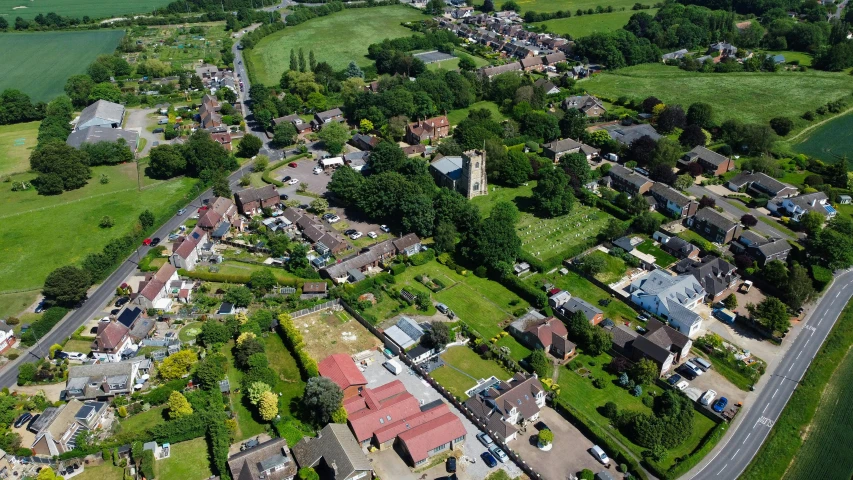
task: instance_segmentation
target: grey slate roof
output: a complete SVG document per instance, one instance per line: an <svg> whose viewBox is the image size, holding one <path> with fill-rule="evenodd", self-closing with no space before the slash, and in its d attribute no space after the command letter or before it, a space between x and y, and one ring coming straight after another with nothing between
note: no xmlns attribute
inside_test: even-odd
<svg viewBox="0 0 853 480"><path fill-rule="evenodd" d="M121 124L124 115L125 109L122 105L104 100L99 100L84 109L81 113L76 127L80 129L93 125L98 125Z"/></svg>
<svg viewBox="0 0 853 480"><path fill-rule="evenodd" d="M568 312L573 313L580 310L588 320L592 320L596 315L604 313L601 310L589 303L577 297L574 296L561 306L561 308Z"/></svg>
<svg viewBox="0 0 853 480"><path fill-rule="evenodd" d="M772 255L775 255L785 251L788 251L792 249L791 245L784 239L778 239L773 241L759 246L758 249L762 254L768 257Z"/></svg>
<svg viewBox="0 0 853 480"><path fill-rule="evenodd" d="M633 170L626 168L622 165L614 164L608 173L609 176L616 178L636 186L638 189L647 183L651 183L650 179L633 171Z"/></svg>
<svg viewBox="0 0 853 480"><path fill-rule="evenodd" d="M445 156L433 162L430 166L449 178L453 180L458 180L462 174L462 157L458 156Z"/></svg>
<svg viewBox="0 0 853 480"><path fill-rule="evenodd" d="M135 152L137 147L139 134L134 131L97 126L92 126L71 132L66 140L66 144L75 148L80 148L82 144L87 143L92 144L100 142L116 142L120 139L124 139L131 151Z"/></svg>
<svg viewBox="0 0 853 480"><path fill-rule="evenodd" d="M656 182L650 189L651 193L672 202L676 205L681 208L688 204L692 201L689 197L674 189L660 182Z"/></svg>
<svg viewBox="0 0 853 480"><path fill-rule="evenodd" d="M787 188L795 188L763 173L759 172L741 172L730 180L727 182L740 188L749 183L755 183L760 185L765 189L776 194L781 191Z"/></svg>
<svg viewBox="0 0 853 480"><path fill-rule="evenodd" d="M697 146L685 155L685 158L690 161L700 159L718 167L719 166L728 160L728 158L718 153L712 151L702 146Z"/></svg>
<svg viewBox="0 0 853 480"><path fill-rule="evenodd" d="M356 471L366 471L373 470L370 463L348 428L345 424L330 423L321 430L316 438L308 437L303 437L292 449L293 456L302 468L317 466L322 459L327 465L336 465L334 480L341 480L346 478Z"/></svg>
<svg viewBox="0 0 853 480"><path fill-rule="evenodd" d="M608 132L611 138L622 144L630 146L632 142L644 136L648 136L655 140L661 139L661 135L649 124L639 124L630 126L614 125L605 128Z"/></svg>
<svg viewBox="0 0 853 480"><path fill-rule="evenodd" d="M731 283L739 278L736 272L735 266L720 258L709 254L700 261L685 259L681 260L675 267L676 271L680 273L691 273L710 295L715 296L727 289Z"/></svg>
<svg viewBox="0 0 853 480"><path fill-rule="evenodd" d="M738 222L718 212L714 208L706 207L699 210L695 216L695 221L702 222L706 222L719 228L724 231L727 231L737 226Z"/></svg>

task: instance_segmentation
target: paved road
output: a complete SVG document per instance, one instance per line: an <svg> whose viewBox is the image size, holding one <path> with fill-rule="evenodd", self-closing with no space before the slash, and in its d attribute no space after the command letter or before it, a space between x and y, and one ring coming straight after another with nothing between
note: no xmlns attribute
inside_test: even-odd
<svg viewBox="0 0 853 480"><path fill-rule="evenodd" d="M752 405L747 405L748 409L740 414L721 445L695 469L683 477L695 480L710 480L734 479L740 476L758 451L834 324L853 294L853 271L847 270L837 275L834 282L804 321L804 326L788 351L778 363L772 374L766 375L759 385L760 391ZM791 459L779 459L787 462Z"/></svg>
<svg viewBox="0 0 853 480"><path fill-rule="evenodd" d="M73 334L73 332L103 309L105 305L114 299L116 290L136 269L138 260L148 253L149 247L142 246L123 263L100 285L90 290L89 297L80 308L76 309L33 346L28 353L9 363L0 370L0 387L10 387L16 384L19 365L23 362L30 362L38 358L47 356L51 345L61 343ZM211 198L212 194L211 190L207 190L187 204L187 211L181 216L174 216L150 236L165 238L181 224L187 220L202 203L202 199ZM233 191L239 190L238 183L242 172L238 170L228 178Z"/></svg>
<svg viewBox="0 0 853 480"><path fill-rule="evenodd" d="M740 218L746 213L732 205L723 197L704 187L699 185L694 185L686 189L689 193L699 198L706 195L716 201L716 205L720 207L727 213L736 219ZM751 227L766 236L791 240L796 240L796 238L790 236L761 221L754 227ZM754 209L750 209L750 214L758 218L766 215Z"/></svg>

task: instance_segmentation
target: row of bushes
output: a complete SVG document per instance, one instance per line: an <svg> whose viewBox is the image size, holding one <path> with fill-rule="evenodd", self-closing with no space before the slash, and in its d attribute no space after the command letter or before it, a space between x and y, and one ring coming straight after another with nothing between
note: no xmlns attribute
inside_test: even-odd
<svg viewBox="0 0 853 480"><path fill-rule="evenodd" d="M46 334L58 323L63 319L68 312L67 308L55 306L46 310L39 319L32 323L27 331L21 335L21 343L26 346L30 346L34 344L38 338L42 338Z"/></svg>
<svg viewBox="0 0 853 480"><path fill-rule="evenodd" d="M319 375L318 366L315 360L309 355L305 349L305 343L302 334L293 322L290 316L286 314L282 314L278 316L279 322L280 332L285 342L295 357L300 368L302 374L305 379L318 376Z"/></svg>
<svg viewBox="0 0 853 480"><path fill-rule="evenodd" d="M685 474L699 463L717 444L727 430L729 425L728 422L720 422L709 432L703 440L699 448L683 458L683 460L670 468L662 478L665 480L678 478Z"/></svg>
<svg viewBox="0 0 853 480"><path fill-rule="evenodd" d="M184 277L193 278L205 281L233 284L246 284L250 282L250 275L246 274L228 274L209 272L205 272L197 270L190 271L182 269L178 270L179 275ZM302 279L292 278L283 279L276 277L277 283L283 286L289 286L301 288L305 282Z"/></svg>
<svg viewBox="0 0 853 480"><path fill-rule="evenodd" d="M284 187L284 183L277 180L271 177L270 173L275 170L287 164L299 159L310 156L312 154L304 153L306 154L301 154L288 158L282 160L266 168L262 174L261 178L265 183L274 185L277 187Z"/></svg>

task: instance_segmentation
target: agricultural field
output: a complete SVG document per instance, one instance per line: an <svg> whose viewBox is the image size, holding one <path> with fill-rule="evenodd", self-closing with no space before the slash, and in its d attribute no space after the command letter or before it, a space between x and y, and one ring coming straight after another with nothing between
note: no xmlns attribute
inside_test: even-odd
<svg viewBox="0 0 853 480"><path fill-rule="evenodd" d="M494 120L500 122L506 118L499 110L498 105L491 101L483 100L484 101L477 102L466 108L454 110L448 113L448 120L451 125L456 125L466 118L472 109L486 109L490 111Z"/></svg>
<svg viewBox="0 0 853 480"><path fill-rule="evenodd" d="M824 124L808 132L797 145L792 148L796 151L832 164L846 157L848 161L848 165L853 166L853 113L849 113Z"/></svg>
<svg viewBox="0 0 853 480"><path fill-rule="evenodd" d="M29 156L37 141L38 130L40 122L32 122L0 126L0 177L12 174L25 172L29 170Z"/></svg>
<svg viewBox="0 0 853 480"><path fill-rule="evenodd" d="M401 5L366 9L349 9L326 16L313 19L292 27L288 27L261 40L247 55L247 63L254 81L267 85L278 85L282 73L288 69L291 49L298 51L301 47L307 56L312 49L318 62L323 61L328 62L334 69L344 69L351 60L364 67L373 63L366 56L368 46L388 38L392 39L412 35L413 31L400 24L404 22L415 21L426 18L423 14L409 7Z"/></svg>
<svg viewBox="0 0 853 480"><path fill-rule="evenodd" d="M44 32L0 35L0 65L4 66L3 75L0 75L0 90L15 88L27 93L34 101L49 101L64 92L64 85L69 76L85 72L89 64L99 55L113 53L124 33L122 30L94 30L77 32Z"/></svg>
<svg viewBox="0 0 853 480"><path fill-rule="evenodd" d="M623 8L629 10L636 2L632 0L527 0L517 0L522 12L530 11L543 12L553 12L561 10L570 10L574 16L577 9L581 9L586 10L590 8L594 9L598 6L606 7L611 6L616 10ZM640 2L650 6L655 2L647 1ZM483 0L476 0L475 5L482 5ZM498 2L496 6L501 5Z"/></svg>
<svg viewBox="0 0 853 480"><path fill-rule="evenodd" d="M466 346L456 346L448 349L441 357L445 361L445 365L431 372L431 376L454 395L464 400L468 398L465 392L476 385L478 380L494 376L504 381L512 375L493 361L483 359L475 352Z"/></svg>
<svg viewBox="0 0 853 480"><path fill-rule="evenodd" d="M563 35L569 35L573 38L577 38L587 36L594 33L615 31L625 26L632 15L639 12L632 10L627 10L610 13L606 13L590 15L574 16L567 18L550 20L531 24L532 25L540 26L545 25L550 32ZM657 13L657 9L651 9L641 11L653 16Z"/></svg>
<svg viewBox="0 0 853 480"><path fill-rule="evenodd" d="M107 242L130 231L136 223L139 213L148 208L160 218L174 214L172 207L179 200L189 198L193 191L193 181L187 177L164 182L155 182L145 178L143 191L137 190L137 173L135 163L115 166L92 167L92 178L85 187L57 196L40 196L33 190L13 193L6 183L0 191L0 204L5 205L1 217L4 227L0 233L0 251L4 252L4 261L0 263L0 293L33 289L28 302L33 302L48 273L58 266L78 263L87 254L100 251ZM0 311L20 312L4 303L11 300L17 305L28 300L14 295L0 295ZM103 229L98 226L100 219L108 214L115 222L115 228ZM34 178L33 174L12 175L12 181L28 181ZM109 183L101 184L98 180L101 174L109 175Z"/></svg>
<svg viewBox="0 0 853 480"><path fill-rule="evenodd" d="M804 72L750 73L745 72L728 74L690 72L660 64L646 64L603 73L578 84L591 93L615 100L623 95L638 101L654 94L667 104L681 104L685 109L694 102L707 102L715 108L714 121L719 122L732 118L747 122L767 123L773 117L784 115L795 119L795 130L803 128L807 123L799 117L804 113L828 102L849 95L850 75L811 70Z"/></svg>
<svg viewBox="0 0 853 480"><path fill-rule="evenodd" d="M201 60L216 65L220 63L221 59L220 51L224 41L230 39L230 33L226 31L224 22L209 22L211 23L193 24L188 27L171 25L144 27L136 27L129 35L137 42L141 41L146 51L122 54L132 66L143 58L153 58L158 59L177 68L194 68L200 65ZM204 28L204 33L190 33L191 28Z"/></svg>
<svg viewBox="0 0 853 480"><path fill-rule="evenodd" d="M93 0L0 0L0 16L6 17L10 23L14 23L14 19L19 16L28 20L35 18L39 14L46 14L53 12L59 15L81 18L87 16L94 18L107 18L120 15L151 12L155 9L166 6L172 0L110 0L109 2Z"/></svg>
<svg viewBox="0 0 853 480"><path fill-rule="evenodd" d="M341 353L350 355L377 347L383 343L345 311L324 310L292 320L297 327L303 334L308 352L318 363L329 355Z"/></svg>
<svg viewBox="0 0 853 480"><path fill-rule="evenodd" d="M611 216L597 209L577 203L568 215L552 218L539 218L529 213L522 213L517 229L522 242L522 248L538 259L546 263L553 262L557 257L565 257L565 253L597 236L607 223ZM563 259L559 258L558 263Z"/></svg>

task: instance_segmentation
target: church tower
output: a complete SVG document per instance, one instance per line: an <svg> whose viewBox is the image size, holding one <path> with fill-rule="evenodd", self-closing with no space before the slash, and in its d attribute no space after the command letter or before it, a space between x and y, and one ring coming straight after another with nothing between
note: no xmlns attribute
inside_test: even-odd
<svg viewBox="0 0 853 480"><path fill-rule="evenodd" d="M488 194L486 175L486 154L484 150L470 150L463 153L462 158L462 176L461 181L458 185L459 191L469 199L478 196Z"/></svg>

